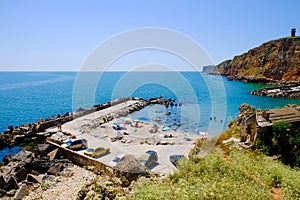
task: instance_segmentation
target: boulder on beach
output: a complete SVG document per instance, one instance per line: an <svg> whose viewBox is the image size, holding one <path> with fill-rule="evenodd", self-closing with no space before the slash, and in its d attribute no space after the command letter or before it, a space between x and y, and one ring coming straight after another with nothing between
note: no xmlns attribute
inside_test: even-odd
<svg viewBox="0 0 300 200"><path fill-rule="evenodd" d="M116 166L113 168L117 171L136 174L146 173L146 167L141 164L137 158L136 158L132 155L125 155L124 157L120 159Z"/></svg>
<svg viewBox="0 0 300 200"><path fill-rule="evenodd" d="M118 174L120 174L124 176L130 181L136 180L139 176L144 175L144 176L148 174L146 167L139 162L139 160L132 155L124 155L126 156L122 157L114 168L114 171Z"/></svg>

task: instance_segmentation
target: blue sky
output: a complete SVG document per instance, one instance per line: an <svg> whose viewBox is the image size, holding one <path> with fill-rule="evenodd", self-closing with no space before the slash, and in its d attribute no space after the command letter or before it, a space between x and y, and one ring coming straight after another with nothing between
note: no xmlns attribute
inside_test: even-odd
<svg viewBox="0 0 300 200"><path fill-rule="evenodd" d="M106 1L102 0L74 1L65 0L59 1L36 1L30 0L24 1L0 0L0 70L21 70L48 71L58 70L63 71L78 70L87 57L99 44L112 36L128 30L146 27L157 27L175 30L192 38L201 45L216 64L224 60L229 59L265 42L274 39L289 36L291 28L297 28L297 35L300 35L300 1L296 0L277 1L265 0L232 0L222 1L213 0L207 1L197 0L193 1L163 0L140 1L130 0L114 0ZM126 62L118 68L126 70Z"/></svg>

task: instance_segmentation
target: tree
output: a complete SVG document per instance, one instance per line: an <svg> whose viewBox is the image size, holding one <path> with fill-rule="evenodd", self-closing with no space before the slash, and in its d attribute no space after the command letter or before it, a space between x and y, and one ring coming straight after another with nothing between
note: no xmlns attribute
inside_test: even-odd
<svg viewBox="0 0 300 200"><path fill-rule="evenodd" d="M274 147L277 147L278 153L279 154L281 155L284 162L293 166L300 166L300 128L294 127L293 127L291 123L283 122L278 122L280 123L276 123L272 126L273 132L273 138L272 140L275 145Z"/></svg>

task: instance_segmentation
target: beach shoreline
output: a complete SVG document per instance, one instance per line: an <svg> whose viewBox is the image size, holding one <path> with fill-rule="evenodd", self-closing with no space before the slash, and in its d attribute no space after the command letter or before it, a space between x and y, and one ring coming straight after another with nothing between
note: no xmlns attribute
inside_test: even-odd
<svg viewBox="0 0 300 200"><path fill-rule="evenodd" d="M165 175L175 172L177 170L169 160L169 156L176 154L185 155L187 158L190 151L195 145L200 137L199 135L172 130L167 129L163 132L163 126L149 122L132 119L129 120L128 117L120 117L102 124L101 116L112 114L125 109L126 109L138 102L134 100L130 100L125 103L123 103L77 118L62 125L62 131L77 137L87 139L89 147L101 146L110 148L110 153L95 159L113 168L116 163L112 161L115 157L127 154L133 155L138 158L148 150L153 150L157 152L158 158L157 165L149 169L154 172ZM48 132L53 132L58 131L56 127L52 127L46 130ZM121 130L116 130L112 127L117 126L121 127ZM82 150L77 152L82 155L85 150ZM153 128L157 129L153 134Z"/></svg>

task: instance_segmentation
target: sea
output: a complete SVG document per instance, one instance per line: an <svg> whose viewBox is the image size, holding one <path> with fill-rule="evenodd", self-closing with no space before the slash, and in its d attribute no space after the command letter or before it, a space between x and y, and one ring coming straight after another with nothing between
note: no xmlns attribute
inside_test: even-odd
<svg viewBox="0 0 300 200"><path fill-rule="evenodd" d="M174 99L174 106L149 106L140 111L130 115L131 118L160 123L165 126L185 132L197 133L200 131L208 132L212 136L216 136L226 129L228 123L237 117L239 112L238 108L241 104L246 103L252 105L258 109L267 109L285 106L288 104L300 104L300 99L279 99L250 95L249 92L267 86L261 84L245 83L236 81L232 81L222 76L196 72L177 72L179 71L166 72L152 71L154 72L136 71L127 72L113 71L108 72L0 72L0 132L4 132L10 126L17 126L28 123L36 122L41 118L45 119L51 116L55 116L75 111L79 108L86 108L120 98L125 97L138 97L146 99L161 96L168 99ZM20 150L20 146L11 148L5 148L0 151L0 161L5 154L14 154Z"/></svg>

